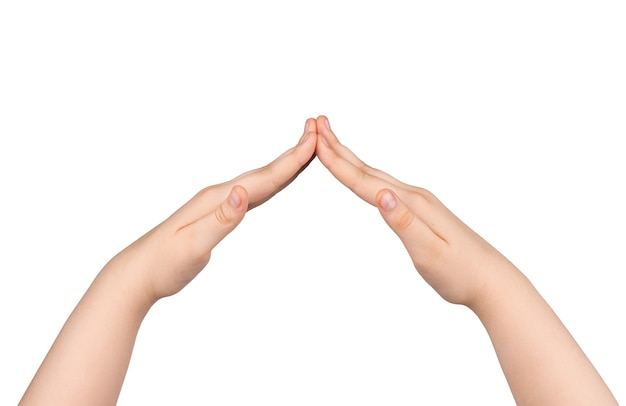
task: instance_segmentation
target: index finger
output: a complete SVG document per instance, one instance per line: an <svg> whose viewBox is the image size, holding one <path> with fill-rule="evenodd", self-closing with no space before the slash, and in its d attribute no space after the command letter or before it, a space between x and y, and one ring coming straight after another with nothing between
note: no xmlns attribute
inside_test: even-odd
<svg viewBox="0 0 626 406"><path fill-rule="evenodd" d="M308 119L305 127L305 131L298 145L292 147L266 166L245 173L228 182L227 185L241 185L248 191L249 197L249 210L263 203L282 190L292 182L308 165L315 158L316 136L317 131L315 119Z"/></svg>
<svg viewBox="0 0 626 406"><path fill-rule="evenodd" d="M340 155L321 138L317 144L317 152L318 156L326 168L343 184L363 200L376 207L376 195L382 189L396 189L397 185L365 171L355 165Z"/></svg>
<svg viewBox="0 0 626 406"><path fill-rule="evenodd" d="M340 142L330 127L328 118L324 116L319 116L317 120L317 126L318 132L321 136L321 140L325 140L332 150L340 157L351 163L360 170L369 174L380 178L383 180L400 188L409 189L410 186L402 182L385 172L374 168L368 165L364 162L349 149Z"/></svg>

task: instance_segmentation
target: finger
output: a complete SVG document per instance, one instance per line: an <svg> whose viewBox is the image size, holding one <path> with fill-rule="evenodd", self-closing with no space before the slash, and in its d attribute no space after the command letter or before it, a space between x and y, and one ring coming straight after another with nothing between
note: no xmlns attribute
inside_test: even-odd
<svg viewBox="0 0 626 406"><path fill-rule="evenodd" d="M436 233L392 191L388 189L382 189L377 193L376 200L376 204L383 218L392 230L396 233L403 243L412 259L418 271L428 270L429 266L447 244L440 236Z"/></svg>
<svg viewBox="0 0 626 406"><path fill-rule="evenodd" d="M267 166L247 172L230 181L208 187L199 192L168 219L176 229L189 224L204 216L223 199L224 199L235 185L239 185L246 189L248 195L247 206L248 210L258 206L288 185L310 162L314 158L317 131L315 119L307 119L305 126L305 130L298 145L288 150Z"/></svg>
<svg viewBox="0 0 626 406"><path fill-rule="evenodd" d="M311 118L310 118L305 121L305 125L303 133L298 143L298 145L305 143L308 139L309 137L314 136L317 134L317 123L315 119Z"/></svg>
<svg viewBox="0 0 626 406"><path fill-rule="evenodd" d="M314 159L317 139L317 131L315 119L308 119L305 126L305 131L298 144L284 153L272 162L266 166L243 174L233 180L228 184L240 184L248 191L249 197L249 210L265 202L290 184L310 163Z"/></svg>
<svg viewBox="0 0 626 406"><path fill-rule="evenodd" d="M320 139L317 144L317 155L326 168L343 184L365 201L372 205L376 206L376 195L380 189L394 187L395 185L369 173L363 171L341 156L328 144L326 144L319 134Z"/></svg>
<svg viewBox="0 0 626 406"><path fill-rule="evenodd" d="M408 189L411 187L383 171L371 167L358 158L350 149L340 143L330 126L328 118L322 115L317 118L317 128L323 142L336 152L337 155L351 163L359 169L371 175L376 176L396 186Z"/></svg>
<svg viewBox="0 0 626 406"><path fill-rule="evenodd" d="M208 254L215 246L239 224L245 215L248 202L248 195L246 190L242 187L237 185L233 187L228 196L220 205L211 212L188 225L186 231L193 234L192 239L200 251Z"/></svg>

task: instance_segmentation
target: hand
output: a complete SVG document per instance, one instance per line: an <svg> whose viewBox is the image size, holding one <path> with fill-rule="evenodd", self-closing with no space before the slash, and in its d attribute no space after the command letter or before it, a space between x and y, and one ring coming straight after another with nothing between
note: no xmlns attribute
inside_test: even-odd
<svg viewBox="0 0 626 406"><path fill-rule="evenodd" d="M292 182L314 157L316 141L316 119L310 119L306 121L305 131L298 144L264 167L247 172L227 182L205 188L162 223L128 247L115 257L107 266L122 268L127 272L137 272L142 286L149 301L154 302L163 297L175 294L185 286L207 265L214 247L241 222L247 210L257 207L269 199Z"/></svg>
<svg viewBox="0 0 626 406"><path fill-rule="evenodd" d="M409 185L399 181L386 173L368 166L346 147L341 144L331 129L327 118L321 115L317 120L318 139L316 149L316 154L320 160L339 181L368 203L377 207L390 228L400 237L421 276L447 301L472 307L491 279L487 274L498 271L503 265L512 266L503 256L459 219L438 200L434 195L425 189Z"/></svg>

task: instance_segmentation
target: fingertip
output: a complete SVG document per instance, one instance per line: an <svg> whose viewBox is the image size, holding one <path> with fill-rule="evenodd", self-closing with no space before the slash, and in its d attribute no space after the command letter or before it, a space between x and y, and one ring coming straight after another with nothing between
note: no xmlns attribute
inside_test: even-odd
<svg viewBox="0 0 626 406"><path fill-rule="evenodd" d="M247 207L248 201L248 196L247 192L245 188L239 185L235 185L231 190L227 200L230 206L235 209L239 209L243 207Z"/></svg>
<svg viewBox="0 0 626 406"><path fill-rule="evenodd" d="M316 122L318 130L321 133L328 133L332 131L330 125L329 120L326 116L322 115L321 115L317 118Z"/></svg>
<svg viewBox="0 0 626 406"><path fill-rule="evenodd" d="M324 115L319 115L316 120L319 127L327 127L325 128L330 129L330 126L328 118Z"/></svg>
<svg viewBox="0 0 626 406"><path fill-rule="evenodd" d="M231 207L235 208L236 209L240 207L241 205L241 199L234 189L232 189L227 200Z"/></svg>
<svg viewBox="0 0 626 406"><path fill-rule="evenodd" d="M317 134L317 122L315 118L308 118L306 121L306 132L310 133L314 133Z"/></svg>
<svg viewBox="0 0 626 406"><path fill-rule="evenodd" d="M195 221L186 228L191 233L190 237L192 241L197 241L193 244L198 247L199 252L210 254L211 250L227 235L241 223L247 211L248 203L248 193L244 187L237 185L231 189L229 194L223 202L211 212L200 218Z"/></svg>
<svg viewBox="0 0 626 406"><path fill-rule="evenodd" d="M377 194L375 200L379 209L383 212L389 212L396 208L398 203L397 197L395 195L391 190L387 189L381 189Z"/></svg>
<svg viewBox="0 0 626 406"><path fill-rule="evenodd" d="M319 141L323 142L325 146L330 146L331 142L337 141L336 137L330 128L330 124L328 118L323 115L319 115L316 121L317 131L319 135Z"/></svg>
<svg viewBox="0 0 626 406"><path fill-rule="evenodd" d="M306 120L305 124L304 133L301 138L298 144L299 145L301 145L316 139L317 131L316 119L310 118Z"/></svg>

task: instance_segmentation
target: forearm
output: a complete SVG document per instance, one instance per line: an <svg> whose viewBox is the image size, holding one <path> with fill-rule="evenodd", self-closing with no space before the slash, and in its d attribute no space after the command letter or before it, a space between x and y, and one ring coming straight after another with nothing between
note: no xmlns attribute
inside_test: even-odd
<svg viewBox="0 0 626 406"><path fill-rule="evenodd" d="M114 405L118 398L130 359L135 339L141 323L152 303L142 292L139 281L131 272L120 265L109 264L99 274L69 317L20 402L20 406L35 405Z"/></svg>
<svg viewBox="0 0 626 406"><path fill-rule="evenodd" d="M511 264L494 273L493 283L485 287L484 298L471 308L477 315L485 327L490 337L502 368L517 404L522 405L612 405L617 404L609 389L591 363L552 309L541 296L527 278Z"/></svg>

